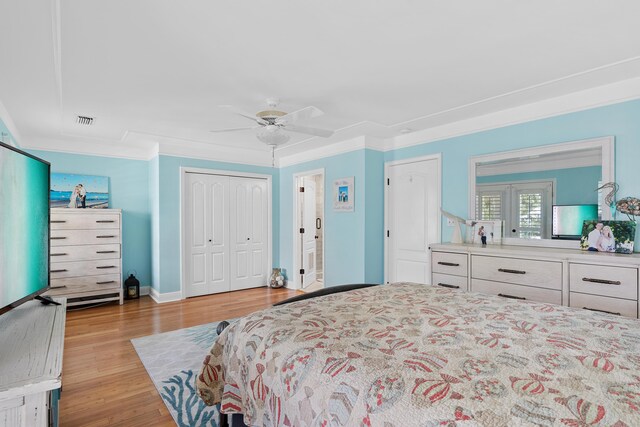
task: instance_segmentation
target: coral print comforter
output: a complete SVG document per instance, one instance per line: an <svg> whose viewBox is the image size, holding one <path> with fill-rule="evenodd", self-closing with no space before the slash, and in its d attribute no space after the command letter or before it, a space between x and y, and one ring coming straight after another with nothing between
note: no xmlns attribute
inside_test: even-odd
<svg viewBox="0 0 640 427"><path fill-rule="evenodd" d="M223 413L244 412L246 424L260 426L476 426L640 426L640 321L549 304L514 301L498 297L407 283L399 283L340 293L260 311L236 321L223 332L207 355L196 383L200 395L209 406L221 402Z"/></svg>

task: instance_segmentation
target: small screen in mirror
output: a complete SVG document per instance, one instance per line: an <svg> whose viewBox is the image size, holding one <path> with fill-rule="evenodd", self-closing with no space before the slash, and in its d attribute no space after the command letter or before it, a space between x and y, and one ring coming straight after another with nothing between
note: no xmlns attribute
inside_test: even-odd
<svg viewBox="0 0 640 427"><path fill-rule="evenodd" d="M584 205L554 205L552 211L552 238L557 239L572 239L579 240L581 235L583 226L583 221L588 220L598 220L598 204L586 204Z"/></svg>

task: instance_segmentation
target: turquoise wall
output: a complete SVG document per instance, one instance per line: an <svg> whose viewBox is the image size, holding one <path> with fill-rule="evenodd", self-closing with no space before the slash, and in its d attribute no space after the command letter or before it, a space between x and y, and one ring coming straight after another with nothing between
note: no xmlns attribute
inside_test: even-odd
<svg viewBox="0 0 640 427"><path fill-rule="evenodd" d="M614 136L616 148L615 155L616 179L620 186L619 197L640 195L640 180L638 180L638 162L640 158L640 100L626 102L553 117L414 146L385 153L385 161L397 160L437 153L442 153L442 204L444 209L462 217L468 217L468 158L473 156L536 146L609 136ZM450 241L451 227L447 227L443 219L442 232L442 241Z"/></svg>
<svg viewBox="0 0 640 427"><path fill-rule="evenodd" d="M123 275L131 270L135 270L142 286L151 284L151 234L149 204L149 161L71 154L46 151L30 150L31 153L50 162L52 172L58 172L105 176L109 177L109 190L110 194L109 207L122 209L122 216L123 245L122 249L123 269Z"/></svg>
<svg viewBox="0 0 640 427"><path fill-rule="evenodd" d="M124 210L124 236L123 258L125 270L136 269L143 284L151 283L161 293L180 291L179 170L182 166L269 174L273 176L273 265L284 267L291 276L293 266L293 174L321 168L325 169L326 206L325 229L325 284L329 286L345 283L383 282L384 210L384 162L438 153L442 154L442 204L444 209L467 218L467 178L469 157L497 152L614 135L616 143L615 164L617 181L620 185L619 197L640 195L640 182L637 178L640 155L640 99L452 138L382 153L371 150L360 150L279 169L167 156L159 156L148 162L142 161L38 151L34 154L49 160L53 171L110 176L111 205ZM351 213L336 213L332 211L333 179L355 176L355 211ZM450 239L451 229L443 220L442 228L443 242ZM586 192L594 187L592 181L579 187Z"/></svg>
<svg viewBox="0 0 640 427"><path fill-rule="evenodd" d="M556 204L560 205L583 204L598 204L598 193L596 190L601 179L601 166L592 166L590 167L584 167L556 170L552 170L522 173L505 174L477 177L476 182L480 184L505 183L533 180L544 180L555 179Z"/></svg>
<svg viewBox="0 0 640 427"><path fill-rule="evenodd" d="M158 194L157 207L151 210L152 216L151 223L155 224L153 241L157 241L159 250L154 256L153 265L158 267L153 286L162 293L175 292L180 291L180 195L180 167L188 167L229 171L266 174L272 176L272 191L273 263L276 267L279 263L279 228L280 224L279 205L278 169L196 159L160 155L157 160L157 174L155 164L151 168L151 173L157 176L157 186ZM156 178L152 177L149 181L155 185ZM150 200L156 203L153 195Z"/></svg>
<svg viewBox="0 0 640 427"><path fill-rule="evenodd" d="M366 149L355 151L291 166L280 169L280 263L290 277L295 274L293 267L293 255L294 175L313 170L324 168L325 175L324 260L324 286L332 286L341 284L370 282L382 284L383 276L383 214L384 210L383 199L384 186L383 153ZM354 176L354 189L355 195L353 212L333 212L333 180Z"/></svg>

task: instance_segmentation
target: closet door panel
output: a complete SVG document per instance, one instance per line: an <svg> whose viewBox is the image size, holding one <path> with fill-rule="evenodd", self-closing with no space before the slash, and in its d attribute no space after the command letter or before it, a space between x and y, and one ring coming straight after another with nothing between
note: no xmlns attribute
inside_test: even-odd
<svg viewBox="0 0 640 427"><path fill-rule="evenodd" d="M231 282L231 289L235 290L261 286L265 285L267 280L266 275L267 270L266 259L266 243L268 239L268 230L266 226L268 221L267 204L267 189L266 180L247 178L231 178L231 199L232 208L230 213L231 223L230 230L235 237L232 246L232 267L233 276Z"/></svg>
<svg viewBox="0 0 640 427"><path fill-rule="evenodd" d="M188 207L188 214L187 218L188 224L187 243L188 257L186 295L191 296L205 295L209 293L207 278L207 247L206 243L207 227L207 200L206 196L207 176L192 174L187 175L187 186L186 203Z"/></svg>
<svg viewBox="0 0 640 427"><path fill-rule="evenodd" d="M187 229L186 234L186 250L188 254L185 267L186 273L185 293L187 297L229 291L229 277L227 265L228 249L228 177L211 175L190 173L186 175L187 182L186 187L185 202L187 209L185 217Z"/></svg>
<svg viewBox="0 0 640 427"><path fill-rule="evenodd" d="M262 286L266 284L267 258L267 242L268 230L267 226L268 222L267 203L267 186L265 180L257 179L250 183L251 189L250 193L251 199L251 207L249 215L251 216L250 246L250 250L252 255L250 260L251 264L250 268L251 274L251 286Z"/></svg>
<svg viewBox="0 0 640 427"><path fill-rule="evenodd" d="M249 250L250 231L249 222L249 199L248 188L246 180L242 178L230 178L230 227L232 238L231 245L231 281L230 286L231 290L238 290L248 287L249 258L248 254Z"/></svg>
<svg viewBox="0 0 640 427"><path fill-rule="evenodd" d="M215 293L230 291L230 276L228 267L229 261L229 204L228 200L229 194L229 178L224 176L210 175L208 191L209 194L208 201L210 203L208 219L210 232L208 236L210 249L209 254L209 293Z"/></svg>

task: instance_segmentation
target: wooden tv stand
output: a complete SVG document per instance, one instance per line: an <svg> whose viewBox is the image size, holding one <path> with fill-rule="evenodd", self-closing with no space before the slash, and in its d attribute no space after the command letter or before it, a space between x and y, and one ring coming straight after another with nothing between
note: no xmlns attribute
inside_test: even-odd
<svg viewBox="0 0 640 427"><path fill-rule="evenodd" d="M66 298L55 298L61 305L44 305L36 301L30 301L0 316L0 427L37 427L58 425L58 402L60 394L66 309Z"/></svg>

